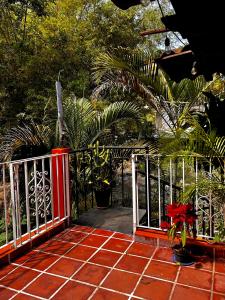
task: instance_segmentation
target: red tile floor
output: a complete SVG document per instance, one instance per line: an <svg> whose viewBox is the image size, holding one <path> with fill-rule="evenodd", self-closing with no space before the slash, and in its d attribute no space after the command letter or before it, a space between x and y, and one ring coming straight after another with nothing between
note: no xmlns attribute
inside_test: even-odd
<svg viewBox="0 0 225 300"><path fill-rule="evenodd" d="M158 248L151 245L136 242L129 236L124 234L81 226L75 226L59 234L32 251L19 258L7 266L0 269L0 300L11 299L19 300L39 299L84 300L89 299L98 300L105 299L109 300L138 299L165 300L191 300L220 300L225 299L225 259L213 259L201 256L199 262L189 267L181 267L171 262L171 250L167 248Z"/></svg>

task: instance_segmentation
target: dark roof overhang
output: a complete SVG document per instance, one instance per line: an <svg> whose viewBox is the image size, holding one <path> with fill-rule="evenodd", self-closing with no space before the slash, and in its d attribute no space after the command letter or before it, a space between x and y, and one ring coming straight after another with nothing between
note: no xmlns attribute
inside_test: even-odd
<svg viewBox="0 0 225 300"><path fill-rule="evenodd" d="M115 5L121 9L126 10L133 6L140 5L142 4L142 0L111 0ZM152 2L156 0L148 0ZM144 3L144 0L143 1ZM148 2L147 3L148 5Z"/></svg>
<svg viewBox="0 0 225 300"><path fill-rule="evenodd" d="M175 11L174 15L163 16L162 21L165 26L165 31L179 32L183 38L188 40L189 44L189 51L186 46L179 54L176 50L167 55L162 55L157 61L158 63L174 80L179 81L184 78L195 78L191 73L194 63L198 75L203 74L207 80L211 80L214 73L221 73L225 75L225 45L222 41L224 33L224 16L223 1L219 0L215 0L212 2L193 0L170 0ZM142 1L140 0L111 0L115 5L124 10L136 5L140 5Z"/></svg>
<svg viewBox="0 0 225 300"><path fill-rule="evenodd" d="M141 4L141 0L111 0L115 5L121 9L126 10L131 7L136 5L140 5Z"/></svg>
<svg viewBox="0 0 225 300"><path fill-rule="evenodd" d="M180 82L181 78L185 78L194 79L197 75L198 74L193 74L192 70L195 59L193 52L190 50L181 49L177 49L168 54L162 54L162 56L155 60L158 65L166 72L173 81Z"/></svg>
<svg viewBox="0 0 225 300"><path fill-rule="evenodd" d="M186 0L182 1L178 0L170 0L173 6L176 14L162 17L162 21L167 29L175 32L179 32L183 38L188 40L190 48L192 51L194 59L197 63L198 75L203 74L207 80L211 80L213 73L220 73L225 74L225 45L221 41L224 34L224 11L222 2L218 0L214 0L213 3L205 1L204 4L200 1L192 0ZM186 68L183 64L180 68Z"/></svg>

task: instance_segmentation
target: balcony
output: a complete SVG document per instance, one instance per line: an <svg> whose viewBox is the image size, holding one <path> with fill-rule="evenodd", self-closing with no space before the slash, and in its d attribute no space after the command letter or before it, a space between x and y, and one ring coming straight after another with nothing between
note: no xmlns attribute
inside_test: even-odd
<svg viewBox="0 0 225 300"><path fill-rule="evenodd" d="M182 267L171 262L171 249L137 242L130 236L125 234L82 226L74 226L58 234L26 254L16 259L9 265L2 268L0 272L0 287L1 299L131 299L184 299L192 298L197 299L225 299L225 259L205 255L201 255L194 266Z"/></svg>
<svg viewBox="0 0 225 300"><path fill-rule="evenodd" d="M221 218L222 211L216 211L215 203L205 196L198 197L199 189L195 190L195 206L199 216L197 227L198 237L196 249L202 252L193 252L196 262L190 266L180 266L173 262L171 249L160 227L160 223L165 216L164 206L177 197L182 196L190 181L198 182L203 174L202 168L207 170L206 174L212 181L213 170L211 162L207 163L200 158L193 158L194 178L190 178L190 160L188 165L184 158L176 162L177 169L175 182L173 169L174 165L173 157L168 159L168 173L160 156L152 160L143 148L143 153L132 156L133 176L128 176L133 182L133 223L129 225L133 230L133 234L126 234L118 231L71 224L71 201L73 194L70 187L71 179L70 164L74 155L63 151L45 156L1 164L2 209L4 225L1 233L0 262L0 299L140 299L155 299L159 300L178 299L225 299L225 255L224 244L212 244L212 238L217 232L217 218ZM94 200L91 188L76 205L80 214L82 210L94 208ZM126 187L123 175L127 172L123 160L119 179L121 191L125 194ZM112 197L112 210L117 201ZM85 182L85 171L82 175Z"/></svg>

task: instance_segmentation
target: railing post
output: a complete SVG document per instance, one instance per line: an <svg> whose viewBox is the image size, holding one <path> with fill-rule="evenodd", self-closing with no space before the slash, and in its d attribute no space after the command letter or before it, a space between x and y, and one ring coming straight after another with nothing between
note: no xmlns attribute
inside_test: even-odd
<svg viewBox="0 0 225 300"><path fill-rule="evenodd" d="M136 157L133 153L132 155L132 191L133 207L133 234L135 234L137 226L137 207L136 190L136 164L135 166Z"/></svg>
<svg viewBox="0 0 225 300"><path fill-rule="evenodd" d="M57 218L61 219L65 217L70 217L71 204L69 198L70 192L64 192L66 191L70 191L69 186L70 182L69 175L69 168L68 155L71 149L67 148L57 148L52 150L51 154L53 154L51 162L52 162L52 187L53 203L54 209L53 211L54 215L54 219Z"/></svg>
<svg viewBox="0 0 225 300"><path fill-rule="evenodd" d="M147 226L150 227L151 221L151 205L150 200L151 202L150 191L150 186L149 165L149 148L148 146L145 149L146 151L145 155L146 154L145 171L145 186L146 200L147 220Z"/></svg>
<svg viewBox="0 0 225 300"><path fill-rule="evenodd" d="M9 164L10 178L10 185L11 193L12 211L12 216L13 232L13 236L14 246L16 249L17 245L16 241L17 239L17 234L16 217L16 213L15 196L15 190L14 179L13 164L11 163Z"/></svg>

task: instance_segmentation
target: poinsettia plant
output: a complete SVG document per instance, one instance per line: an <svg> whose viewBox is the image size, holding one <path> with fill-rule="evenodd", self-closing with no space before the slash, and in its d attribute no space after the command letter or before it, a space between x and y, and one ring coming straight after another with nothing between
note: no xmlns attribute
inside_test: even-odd
<svg viewBox="0 0 225 300"><path fill-rule="evenodd" d="M165 221L161 223L161 228L165 230L167 230L168 237L173 241L176 237L181 238L181 244L184 249L187 240L187 236L191 236L195 237L195 232L194 225L197 218L197 216L192 205L190 203L186 204L177 203L173 203L166 206L167 213L166 215L171 218L171 223Z"/></svg>

